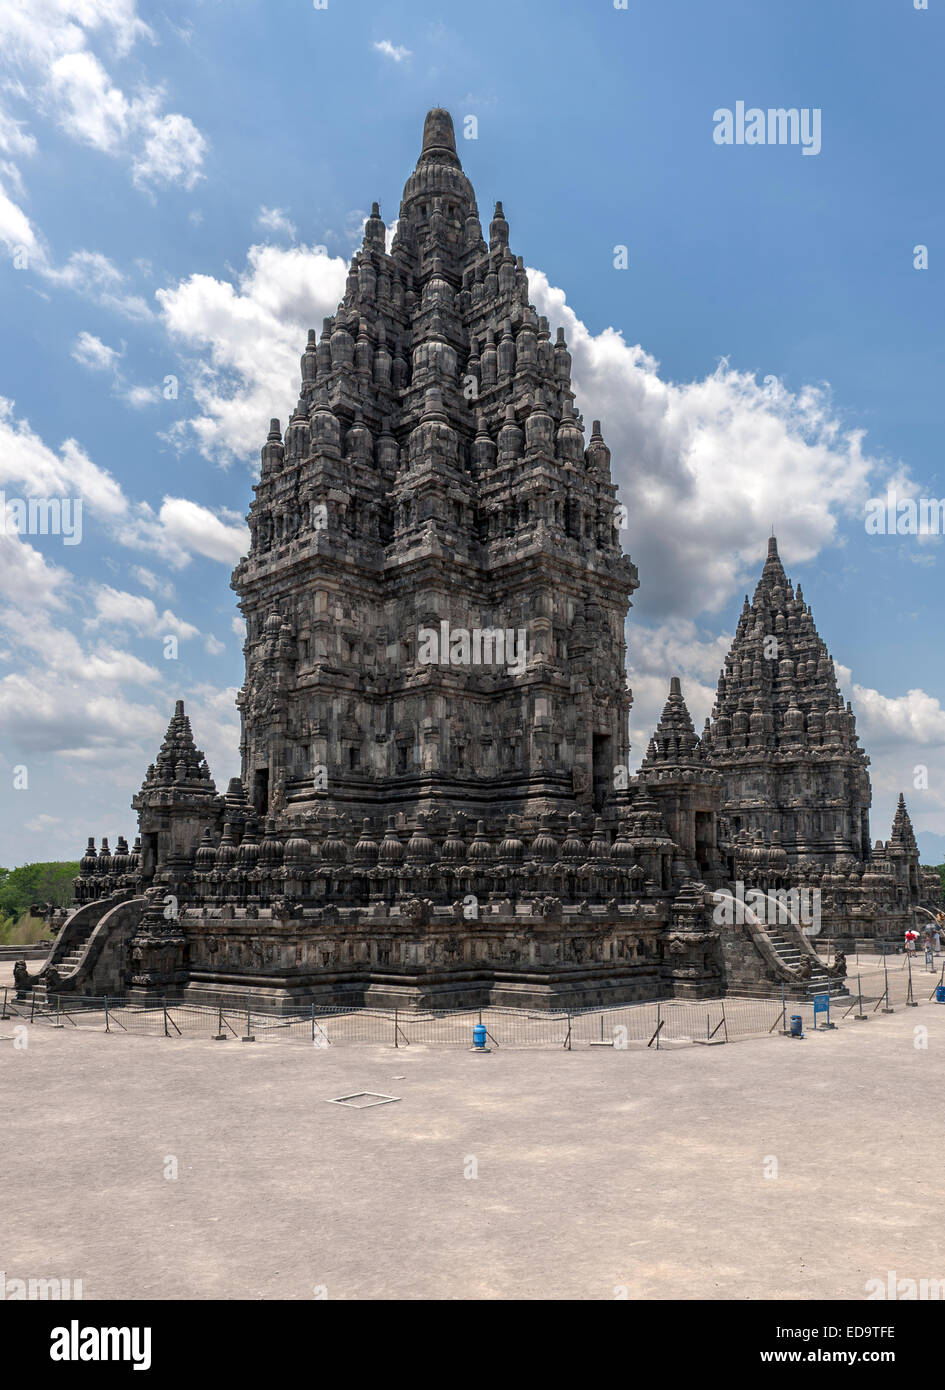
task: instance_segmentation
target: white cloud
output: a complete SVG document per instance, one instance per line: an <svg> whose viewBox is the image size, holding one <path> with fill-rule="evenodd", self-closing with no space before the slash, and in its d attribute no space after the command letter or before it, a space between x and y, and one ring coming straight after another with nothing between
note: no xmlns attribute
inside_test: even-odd
<svg viewBox="0 0 945 1390"><path fill-rule="evenodd" d="M122 397L132 408L139 409L150 405L159 403L162 398L161 389L155 385L148 386L142 385L137 385L128 388L121 393Z"/></svg>
<svg viewBox="0 0 945 1390"><path fill-rule="evenodd" d="M586 419L599 418L612 453L613 477L630 512L625 544L640 570L643 586L634 602L645 617L692 617L717 611L759 573L772 521L776 521L780 551L787 564L809 561L838 539L838 523L842 516L861 515L866 501L895 469L863 451L863 431L845 426L834 409L828 386L807 386L794 394L771 378L760 386L753 375L722 364L702 380L681 384L662 381L655 360L610 327L593 336L542 273L528 271L532 299L554 326L564 325L573 363L573 386Z"/></svg>
<svg viewBox="0 0 945 1390"><path fill-rule="evenodd" d="M4 533L0 533L0 596L25 614L32 614L50 609L63 609L69 596L73 578L67 570L48 561L35 549L23 540L12 527ZM0 618L5 609L0 606Z"/></svg>
<svg viewBox="0 0 945 1390"><path fill-rule="evenodd" d="M334 312L343 294L348 265L341 257L329 257L323 249L300 246L288 249L256 244L248 252L246 269L235 284L206 275L192 275L174 287L155 292L166 329L182 348L204 353L194 368L193 394L202 413L174 427L170 435L180 443L195 443L205 457L221 462L257 457L272 415L287 416L295 402L300 380L299 359L309 329Z"/></svg>
<svg viewBox="0 0 945 1390"><path fill-rule="evenodd" d="M135 0L17 0L16 4L4 5L0 11L0 34L9 57L23 64L49 65L64 53L81 50L90 33L106 35L119 57L126 55L139 39L153 40L153 31L138 17Z"/></svg>
<svg viewBox="0 0 945 1390"><path fill-rule="evenodd" d="M710 709L731 634L706 630L707 621L742 591L752 593L760 574L771 524L775 521L780 553L788 566L807 561L840 542L842 522L863 516L868 497L882 494L891 479L902 497L916 488L902 463L869 456L862 432L845 424L832 402L829 385L806 386L793 393L771 376L761 382L724 362L703 379L686 384L663 381L654 358L610 328L592 335L542 273L529 270L531 297L553 326L564 326L573 363L573 384L587 423L599 417L612 454L612 474L630 514L623 544L639 567L641 582L628 628L629 676L635 699L630 722L632 768L638 766L666 699L670 677L677 673L698 733ZM861 740L871 757L875 800L874 835L887 836L898 790L905 790L918 823L945 832L945 713L935 699L918 690L894 698L855 684L849 687ZM913 768L921 763L929 766L929 790L913 790Z"/></svg>
<svg viewBox="0 0 945 1390"><path fill-rule="evenodd" d="M129 104L123 93L112 85L107 73L97 58L87 50L65 54L54 62L49 71L49 90L58 109L59 121L63 128L76 139L109 154L117 153L126 137L129 120Z"/></svg>
<svg viewBox="0 0 945 1390"><path fill-rule="evenodd" d="M152 317L151 310L141 296L126 292L127 277L103 253L83 251L73 252L63 266L56 268L51 263L44 248L41 253L35 268L47 279L92 299L103 306L134 320L145 320Z"/></svg>
<svg viewBox="0 0 945 1390"><path fill-rule="evenodd" d="M128 505L119 485L110 474L93 463L75 440L69 439L62 444L58 455L48 448L25 420L15 421L13 417L13 402L0 397L0 483L21 485L25 495L48 497L81 497L85 505L106 519L119 517L126 512Z"/></svg>
<svg viewBox="0 0 945 1390"><path fill-rule="evenodd" d="M224 510L219 515L200 505L183 498L165 498L160 509L159 521L164 534L170 543L189 553L198 554L233 566L248 551L250 538L248 529L237 514Z"/></svg>
<svg viewBox="0 0 945 1390"><path fill-rule="evenodd" d="M628 658L628 678L633 694L630 727L631 750L630 765L633 771L639 766L668 696L670 677L681 676L683 694L698 734L714 702L717 679L732 640L732 633L702 634L691 620L675 618L654 627L639 623L632 614L627 626Z"/></svg>
<svg viewBox="0 0 945 1390"><path fill-rule="evenodd" d="M9 167L5 163L0 169L0 244L12 261L15 269L20 272L32 270L48 282L71 290L111 310L134 320L145 320L152 317L152 312L142 297L127 290L127 277L104 254L82 250L73 252L64 264L56 265L43 235L33 226L28 216L9 194L6 185L11 183Z"/></svg>
<svg viewBox="0 0 945 1390"><path fill-rule="evenodd" d="M36 151L36 138L24 129L24 122L13 118L4 109L0 107L0 150L18 157L31 157Z"/></svg>
<svg viewBox="0 0 945 1390"><path fill-rule="evenodd" d="M151 757L163 731L159 712L154 707L130 699L114 691L103 691L101 684L109 678L129 680L130 673L126 665L90 662L80 681L62 677L41 667L11 674L0 680L0 730L7 745L36 755L85 753L98 761L105 752L126 746L137 738L152 746ZM96 777L108 778L113 770L106 760L96 767Z"/></svg>
<svg viewBox="0 0 945 1390"><path fill-rule="evenodd" d="M153 183L160 185L179 184L190 190L202 175L201 168L207 148L206 140L190 119L177 113L151 118L146 127L148 132L143 151L133 162L134 182L140 187Z"/></svg>
<svg viewBox="0 0 945 1390"><path fill-rule="evenodd" d="M24 420L15 421L12 402L0 397L0 487L16 486L24 496L82 498L83 506L102 522L120 544L158 554L173 568L184 568L196 554L231 566L248 550L249 533L238 514L224 509L214 511L187 499L164 497L157 514L147 502L131 502L111 475L93 463L75 440L65 440L57 453L49 448Z"/></svg>
<svg viewBox="0 0 945 1390"><path fill-rule="evenodd" d="M72 358L92 371L108 371L112 373L116 395L134 409L140 409L160 402L162 398L161 388L156 385L128 385L118 365L124 353L124 344L121 350L111 348L94 335L82 330L78 335L71 352Z"/></svg>
<svg viewBox="0 0 945 1390"><path fill-rule="evenodd" d="M83 330L78 335L71 352L73 359L89 369L96 371L115 371L122 352L108 346L96 336Z"/></svg>
<svg viewBox="0 0 945 1390"><path fill-rule="evenodd" d="M105 154L130 160L134 181L140 187L177 184L190 189L199 177L207 146L204 138L187 116L163 110L165 95L161 87L140 84L129 96L116 83L88 42L91 36L108 38L119 56L126 55L139 39L154 40L153 31L138 17L134 0L20 0L0 6L0 46L9 64L20 69L28 80L20 95L30 95L43 114L51 114L68 136ZM19 153L32 153L35 146L12 117L0 118L0 147Z"/></svg>
<svg viewBox="0 0 945 1390"><path fill-rule="evenodd" d="M142 586L164 598L172 598L175 592L173 584L160 579L150 570L143 566L132 566L131 571L132 575Z"/></svg>
<svg viewBox="0 0 945 1390"><path fill-rule="evenodd" d="M297 230L294 224L283 209L261 206L257 218L257 225L269 232L286 236L293 241L297 238Z"/></svg>
<svg viewBox="0 0 945 1390"><path fill-rule="evenodd" d="M25 191L23 181L17 166L8 160L0 160L0 178L5 186L9 186L17 198L21 200L25 197Z"/></svg>
<svg viewBox="0 0 945 1390"><path fill-rule="evenodd" d="M94 592L93 597L95 616L87 620L86 625L91 628L103 626L126 627L140 635L158 638L168 635L174 635L182 639L194 638L200 635L198 628L179 618L169 610L159 613L153 601L147 597L117 590L107 585L98 585Z"/></svg>
<svg viewBox="0 0 945 1390"><path fill-rule="evenodd" d="M389 58L398 64L413 55L410 50L403 46L393 44L389 39L385 39L373 44L373 48L384 56Z"/></svg>
<svg viewBox="0 0 945 1390"><path fill-rule="evenodd" d="M45 253L27 215L23 211L20 206L11 199L5 190L4 185L0 182L0 241L18 269L28 268L29 262L45 260Z"/></svg>

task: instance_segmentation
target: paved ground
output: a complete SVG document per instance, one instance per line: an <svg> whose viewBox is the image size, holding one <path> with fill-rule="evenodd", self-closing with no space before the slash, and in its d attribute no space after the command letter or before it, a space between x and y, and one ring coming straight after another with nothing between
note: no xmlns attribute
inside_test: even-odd
<svg viewBox="0 0 945 1390"><path fill-rule="evenodd" d="M25 1051L0 1041L0 1157L4 1179L0 1264L7 1277L81 1277L86 1298L312 1298L323 1288L329 1298L613 1298L624 1288L630 1298L862 1298L871 1278L945 1278L937 1212L944 1123L939 1091L945 1062L945 1008L928 1005L798 1041L777 1038L668 1051L468 1052L369 1045L328 1049L119 1036L32 1027ZM399 1102L357 1111L325 1101L363 1089L399 1096ZM163 1176L171 1156L178 1162L176 1180ZM927 1029L927 1047L916 1047L915 1028Z"/></svg>

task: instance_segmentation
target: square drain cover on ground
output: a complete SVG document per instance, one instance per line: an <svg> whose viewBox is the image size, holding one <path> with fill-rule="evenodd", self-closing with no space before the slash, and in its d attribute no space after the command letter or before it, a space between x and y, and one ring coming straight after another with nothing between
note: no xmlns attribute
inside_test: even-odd
<svg viewBox="0 0 945 1390"><path fill-rule="evenodd" d="M399 1101L400 1098L376 1093L363 1092L353 1094L338 1098L330 1098L328 1103L334 1103L354 1108L364 1108Z"/></svg>

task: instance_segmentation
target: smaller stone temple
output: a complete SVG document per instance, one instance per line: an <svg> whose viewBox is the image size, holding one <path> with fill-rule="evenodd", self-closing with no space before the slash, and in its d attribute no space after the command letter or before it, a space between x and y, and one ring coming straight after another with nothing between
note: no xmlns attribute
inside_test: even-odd
<svg viewBox="0 0 945 1390"><path fill-rule="evenodd" d="M677 676L636 775L630 776L625 624L640 577L619 543L610 452L598 420L588 430L576 402L566 337L535 310L501 202L484 237L472 186L462 168L448 112L428 112L417 166L406 182L392 242L375 203L337 311L302 348L298 399L285 430L271 421L249 512L251 544L231 580L246 622L239 775L218 791L180 700L133 804L140 834L133 845L88 842L69 913L37 978L18 966L21 990L224 1000L247 992L276 1010L311 1003L443 1008L487 1004L571 1009L644 999L842 990L845 949L864 939L899 941L919 910L940 903L938 876L922 868L902 797L889 841L870 846L868 763L805 597L786 577L774 537L752 602L746 600L704 732L697 736ZM816 954L815 937L833 941L832 959Z"/></svg>

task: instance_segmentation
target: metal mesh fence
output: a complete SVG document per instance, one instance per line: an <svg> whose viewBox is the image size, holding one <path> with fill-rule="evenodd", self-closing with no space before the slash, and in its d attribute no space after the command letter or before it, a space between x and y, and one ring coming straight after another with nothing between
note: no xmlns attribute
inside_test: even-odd
<svg viewBox="0 0 945 1390"><path fill-rule="evenodd" d="M35 995L20 999L6 989L0 1008L0 1018L70 1030L87 1029L112 1033L201 1039L299 1043L321 1047L354 1044L470 1048L477 1023L486 1026L486 1045L496 1049L540 1048L566 1050L606 1047L660 1050L689 1045L710 1045L790 1031L794 1017L806 1033L829 1017L814 1011L814 1000L736 997L689 1001L674 999L593 1009L545 1011L497 1007L450 1010L411 1010L315 1005L277 1014L261 1009L251 995L218 1005L180 1000L141 1001L61 995L45 999ZM945 979L945 965L928 972L922 960L899 955L877 963L875 958L847 978L849 995L830 1001L829 1022L841 1026L885 1010L930 1002Z"/></svg>

